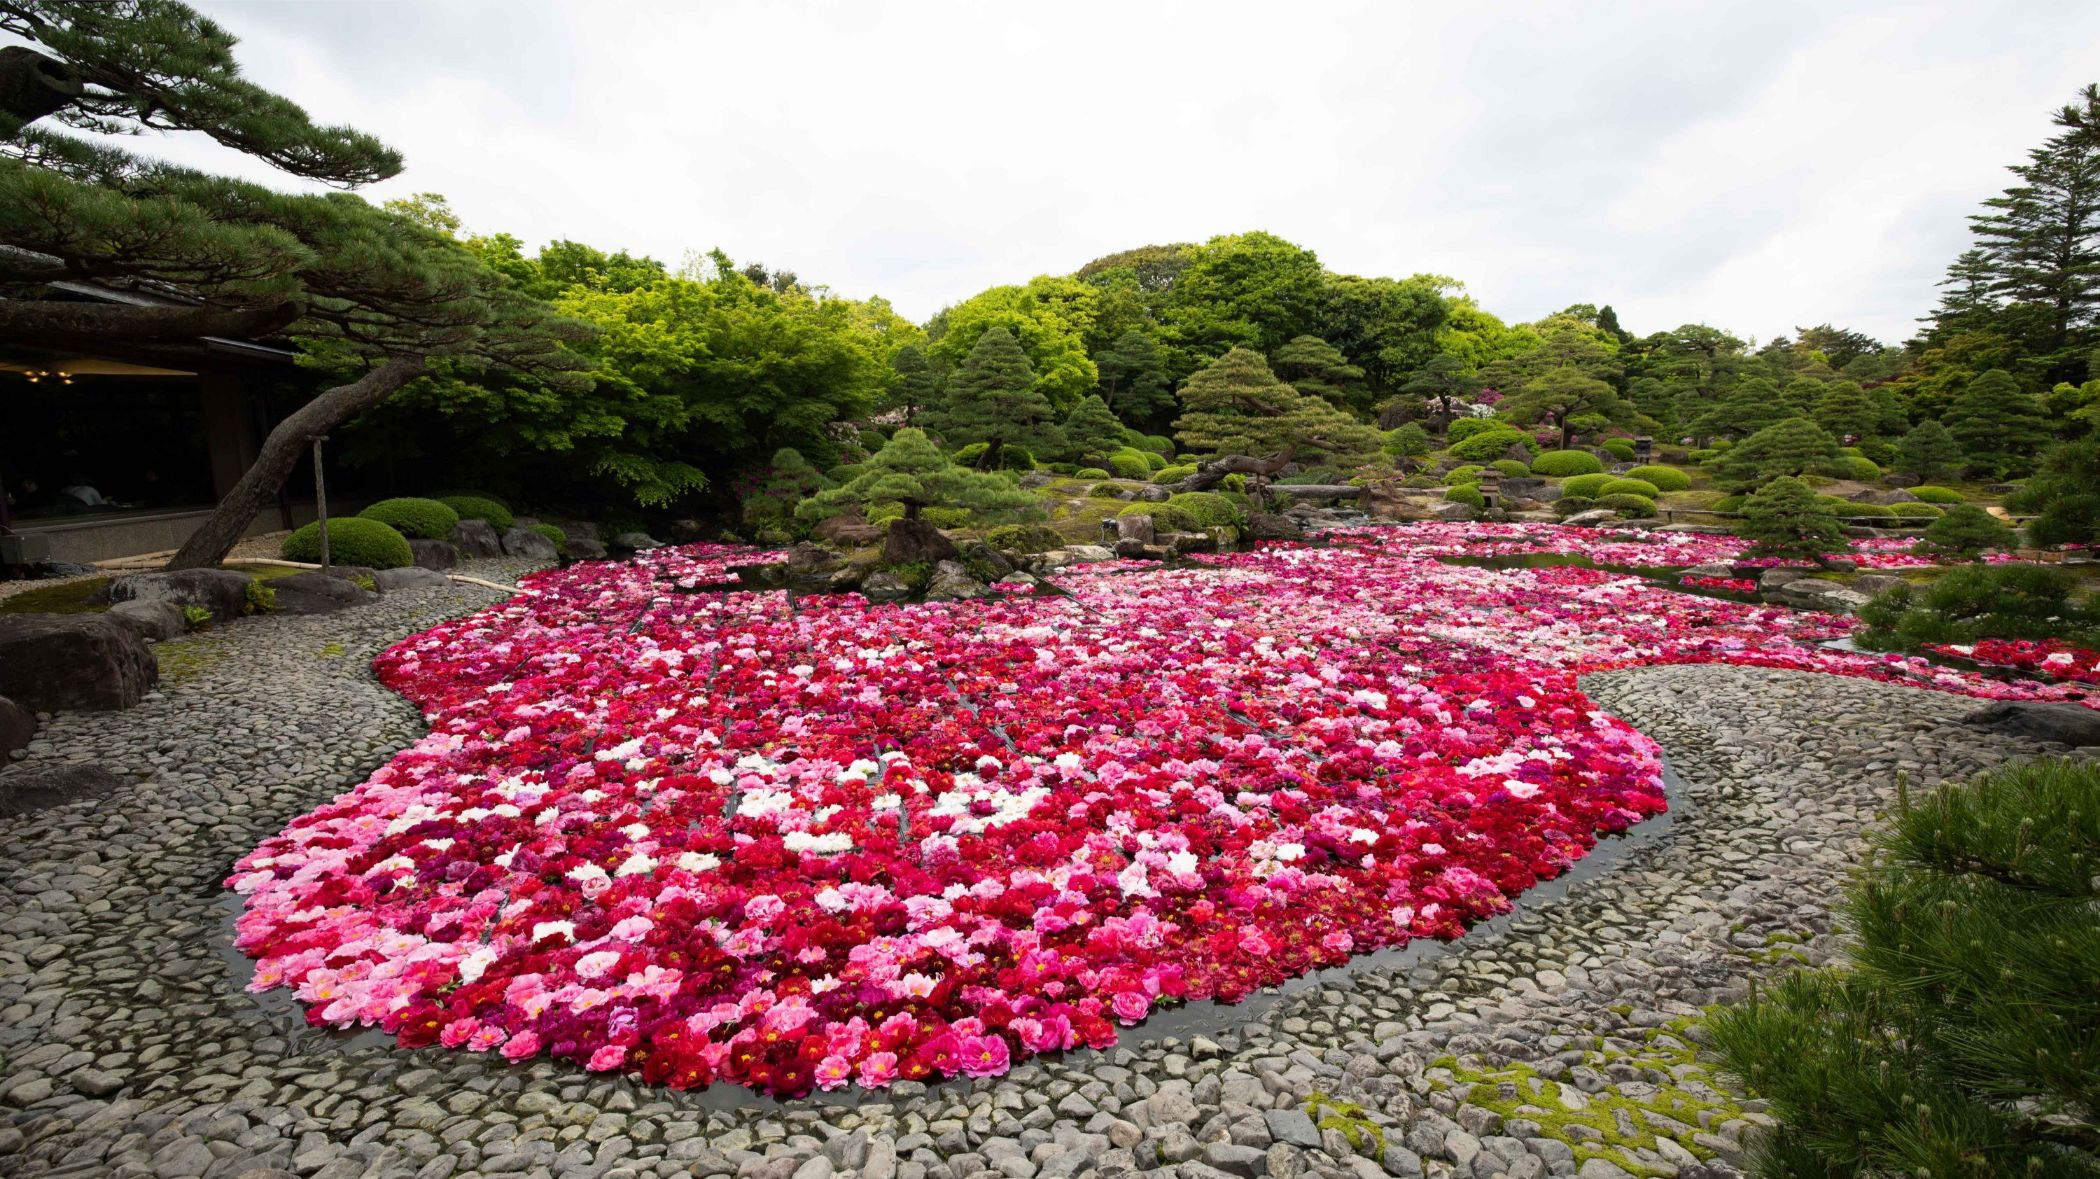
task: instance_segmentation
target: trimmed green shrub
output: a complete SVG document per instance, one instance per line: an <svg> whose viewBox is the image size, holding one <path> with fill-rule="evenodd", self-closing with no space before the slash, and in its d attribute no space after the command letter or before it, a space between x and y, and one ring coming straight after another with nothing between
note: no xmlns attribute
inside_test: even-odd
<svg viewBox="0 0 2100 1179"><path fill-rule="evenodd" d="M1034 470L1036 466L1034 455L1027 448L1010 443L1001 446L996 469L1026 472ZM984 457L990 448L988 443L978 442L964 445L952 455L952 461L958 465L975 469L984 469L982 465Z"/></svg>
<svg viewBox="0 0 2100 1179"><path fill-rule="evenodd" d="M1841 455L1827 468L1843 477L1858 481L1869 481L1879 479L1883 473L1881 467L1863 456L1851 455Z"/></svg>
<svg viewBox="0 0 2100 1179"><path fill-rule="evenodd" d="M1453 420L1446 429L1446 445L1454 445L1476 435L1486 432L1515 429L1506 422L1493 418L1466 417Z"/></svg>
<svg viewBox="0 0 2100 1179"><path fill-rule="evenodd" d="M1932 519L1941 516L1945 510L1939 506L1931 503L1905 501L1890 505L1893 512L1899 517Z"/></svg>
<svg viewBox="0 0 2100 1179"><path fill-rule="evenodd" d="M1564 479L1560 486L1564 496L1570 495L1593 499L1603 493L1602 489L1608 484L1618 480L1618 477L1600 471L1578 475Z"/></svg>
<svg viewBox="0 0 2100 1179"><path fill-rule="evenodd" d="M1704 1028L1728 1069L1771 1105L1780 1125L1756 1141L1750 1169L1760 1176L2061 1177L2100 1174L2090 1119L2100 1061L2100 996L2092 974L2100 956L2100 924L2094 921L2095 874L2100 874L2100 767L2081 761L2050 759L2016 765L1918 795L1901 789L1886 828L1875 834L1839 905L1835 924L1851 936L1843 967L1797 971L1710 1019Z"/></svg>
<svg viewBox="0 0 2100 1179"><path fill-rule="evenodd" d="M1965 497L1958 491L1942 486L1923 484L1906 489L1921 501L1928 503L1946 505L1966 502Z"/></svg>
<svg viewBox="0 0 2100 1179"><path fill-rule="evenodd" d="M949 506L928 506L921 509L921 519L939 529L957 529L967 527L972 523L972 515L969 509Z"/></svg>
<svg viewBox="0 0 2100 1179"><path fill-rule="evenodd" d="M1553 510L1562 517L1571 516L1597 507L1597 501L1592 497L1576 495L1565 495L1553 502Z"/></svg>
<svg viewBox="0 0 2100 1179"><path fill-rule="evenodd" d="M1199 470L1197 464L1178 464L1166 466L1152 473L1152 482L1164 484L1174 483L1193 475Z"/></svg>
<svg viewBox="0 0 2100 1179"><path fill-rule="evenodd" d="M501 506L506 510L515 511L515 507L508 498L486 491L469 488L463 489L448 489L432 493L427 497L448 503L453 499L463 497L491 501Z"/></svg>
<svg viewBox="0 0 2100 1179"><path fill-rule="evenodd" d="M1063 547L1065 541L1056 531L1042 525L1010 524L993 528L984 535L985 542L995 549L1008 552L1038 553Z"/></svg>
<svg viewBox="0 0 2100 1179"><path fill-rule="evenodd" d="M1633 462L1637 453L1631 441L1623 438L1610 438L1603 442L1601 448L1612 455L1621 462Z"/></svg>
<svg viewBox="0 0 2100 1179"><path fill-rule="evenodd" d="M1462 484L1446 488L1445 499L1450 502L1459 503L1475 509L1485 508L1486 499L1475 484Z"/></svg>
<svg viewBox="0 0 2100 1179"><path fill-rule="evenodd" d="M1742 510L1748 497L1741 494L1723 496L1711 506L1711 510L1721 512L1738 512Z"/></svg>
<svg viewBox="0 0 2100 1179"><path fill-rule="evenodd" d="M1106 479L1111 477L1110 472L1106 469L1095 467L1081 467L1074 472L1074 477L1080 479Z"/></svg>
<svg viewBox="0 0 2100 1179"><path fill-rule="evenodd" d="M1452 485L1477 483L1481 474L1486 468L1479 464L1464 464L1453 468L1443 476L1446 483Z"/></svg>
<svg viewBox="0 0 2100 1179"><path fill-rule="evenodd" d="M1170 458L1176 453L1174 441L1169 437L1157 435L1138 435L1137 448L1152 452Z"/></svg>
<svg viewBox="0 0 2100 1179"><path fill-rule="evenodd" d="M1652 498L1637 494L1623 493L1607 493L1596 500L1596 507L1610 509L1631 517L1649 517L1655 514L1656 506Z"/></svg>
<svg viewBox="0 0 2100 1179"><path fill-rule="evenodd" d="M1742 510L1744 517L1737 529L1742 536L1755 542L1749 551L1751 555L1817 560L1828 554L1849 549L1835 515L1799 478L1783 475L1770 481L1745 501Z"/></svg>
<svg viewBox="0 0 2100 1179"><path fill-rule="evenodd" d="M1169 460L1165 455L1149 450L1139 450L1140 454L1144 455L1149 468L1155 472L1169 465Z"/></svg>
<svg viewBox="0 0 2100 1179"><path fill-rule="evenodd" d="M1914 650L1925 644L1965 644L1988 638L2038 640L2063 637L2083 646L2093 646L2093 630L2100 620L2091 608L2072 600L2077 584L2074 575L2054 567L2028 565L1967 566L1945 574L1920 592L1905 584L1879 595L1859 611L1866 628L1857 637L1863 645Z"/></svg>
<svg viewBox="0 0 2100 1179"><path fill-rule="evenodd" d="M1943 516L1928 527L1916 551L1933 555L1977 559L1987 550L2009 551L2018 547L2018 536L2011 527L1976 505L1960 504L1949 508Z"/></svg>
<svg viewBox="0 0 2100 1179"><path fill-rule="evenodd" d="M1851 501L1840 501L1840 505L1833 509L1840 518L1854 519L1877 518L1894 518L1897 514L1891 506Z"/></svg>
<svg viewBox="0 0 2100 1179"><path fill-rule="evenodd" d="M515 522L513 514L505 504L491 497L475 495L439 496L439 502L451 509L463 520L476 519L486 521L500 533L513 527Z"/></svg>
<svg viewBox="0 0 2100 1179"><path fill-rule="evenodd" d="M1047 469L1054 474L1070 477L1075 476L1081 469L1078 464L1069 462L1055 462L1047 465Z"/></svg>
<svg viewBox="0 0 2100 1179"><path fill-rule="evenodd" d="M1239 525L1242 519L1240 511L1226 496L1213 492L1186 492L1173 495L1166 501L1167 505L1184 513L1202 527Z"/></svg>
<svg viewBox="0 0 2100 1179"><path fill-rule="evenodd" d="M1088 490L1087 494L1090 498L1109 499L1124 499L1129 498L1123 489L1112 483L1101 483L1095 485Z"/></svg>
<svg viewBox="0 0 2100 1179"><path fill-rule="evenodd" d="M1466 461L1484 462L1501 457L1514 446L1529 455L1535 448L1534 439L1527 433L1505 425L1499 430L1490 430L1477 432L1450 447L1449 454Z"/></svg>
<svg viewBox="0 0 2100 1179"><path fill-rule="evenodd" d="M1123 448L1109 454L1108 459L1110 466L1118 477L1129 479L1146 479L1153 469L1148 456L1149 452L1140 451L1133 448Z"/></svg>
<svg viewBox="0 0 2100 1179"><path fill-rule="evenodd" d="M1551 450L1539 454L1531 463L1531 471L1537 475L1553 477L1577 476L1603 472L1604 463L1591 452L1576 450Z"/></svg>
<svg viewBox="0 0 2100 1179"><path fill-rule="evenodd" d="M1616 477L1602 485L1597 493L1600 497L1616 495L1635 495L1652 501L1661 494L1660 489L1655 485L1644 480L1621 477Z"/></svg>
<svg viewBox="0 0 2100 1179"><path fill-rule="evenodd" d="M405 537L393 527L380 521L354 516L329 520L330 560L332 564L365 566L375 569L401 568L414 564L414 557ZM319 522L315 521L292 532L282 541L281 554L287 560L316 563L321 559Z"/></svg>
<svg viewBox="0 0 2100 1179"><path fill-rule="evenodd" d="M1723 453L1721 449L1709 447L1693 449L1687 453L1687 460L1696 465L1705 465Z"/></svg>
<svg viewBox="0 0 2100 1179"><path fill-rule="evenodd" d="M425 498L401 497L378 501L358 514L361 518L377 520L394 528L406 537L439 540L448 539L459 518L458 513L442 502Z"/></svg>
<svg viewBox="0 0 2100 1179"><path fill-rule="evenodd" d="M1530 476L1531 468L1526 464L1517 460L1501 459L1488 464L1504 477L1516 478Z"/></svg>
<svg viewBox="0 0 2100 1179"><path fill-rule="evenodd" d="M1688 490L1692 482L1690 475L1675 467L1664 465L1647 465L1636 467L1625 473L1627 478L1645 481L1664 493Z"/></svg>
<svg viewBox="0 0 2100 1179"><path fill-rule="evenodd" d="M1439 487L1443 485L1443 481L1435 476L1423 473L1405 475L1401 480L1401 486L1412 489L1423 489Z"/></svg>
<svg viewBox="0 0 2100 1179"><path fill-rule="evenodd" d="M1409 422L1385 433L1381 449L1388 455L1396 457L1416 457L1430 453L1434 448L1432 440L1425 429L1417 423Z"/></svg>

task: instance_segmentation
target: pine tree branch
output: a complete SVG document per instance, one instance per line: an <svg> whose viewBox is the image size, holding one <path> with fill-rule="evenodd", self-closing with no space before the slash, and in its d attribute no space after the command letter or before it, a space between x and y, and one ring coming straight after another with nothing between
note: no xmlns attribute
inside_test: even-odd
<svg viewBox="0 0 2100 1179"><path fill-rule="evenodd" d="M16 342L94 347L119 338L160 341L190 339L206 336L256 337L277 332L299 319L304 305L292 300L263 307L235 308L207 306L150 306L35 299L0 299L0 338Z"/></svg>

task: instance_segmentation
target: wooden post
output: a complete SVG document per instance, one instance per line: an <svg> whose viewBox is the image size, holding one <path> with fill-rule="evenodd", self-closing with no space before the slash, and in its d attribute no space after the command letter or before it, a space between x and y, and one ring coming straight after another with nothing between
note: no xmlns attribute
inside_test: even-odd
<svg viewBox="0 0 2100 1179"><path fill-rule="evenodd" d="M326 435L314 438L312 451L315 481L317 518L320 546L320 564L324 571L330 566L329 528L323 468L323 444L326 440Z"/></svg>

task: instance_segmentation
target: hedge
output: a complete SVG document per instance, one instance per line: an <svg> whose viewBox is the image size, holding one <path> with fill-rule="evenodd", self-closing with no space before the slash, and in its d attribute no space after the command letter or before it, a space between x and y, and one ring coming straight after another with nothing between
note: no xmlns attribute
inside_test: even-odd
<svg viewBox="0 0 2100 1179"><path fill-rule="evenodd" d="M1640 479L1617 477L1605 483L1595 494L1601 498L1616 495L1633 495L1652 501L1661 494L1660 489L1654 484Z"/></svg>
<svg viewBox="0 0 2100 1179"><path fill-rule="evenodd" d="M1936 518L1943 515L1943 509L1935 504L1923 502L1906 502L1894 503L1891 507L1896 516L1915 518Z"/></svg>
<svg viewBox="0 0 2100 1179"><path fill-rule="evenodd" d="M1074 477L1080 479L1105 479L1110 478L1110 472L1105 469L1097 467L1084 467L1074 471Z"/></svg>
<svg viewBox="0 0 2100 1179"><path fill-rule="evenodd" d="M1196 473L1199 468L1195 464L1177 464L1164 467L1153 473L1152 482L1163 484L1175 483Z"/></svg>
<svg viewBox="0 0 2100 1179"><path fill-rule="evenodd" d="M1529 455L1536 446L1530 434L1505 426L1501 429L1477 432L1450 447L1449 454L1466 461L1484 462L1501 457L1514 446Z"/></svg>
<svg viewBox="0 0 2100 1179"><path fill-rule="evenodd" d="M1606 485L1618 480L1618 477L1601 471L1573 476L1564 480L1561 485L1563 496L1574 496L1593 499L1602 494L1602 490Z"/></svg>
<svg viewBox="0 0 2100 1179"><path fill-rule="evenodd" d="M1576 476L1603 472L1603 462L1590 452L1575 450L1551 450L1538 455L1531 465L1532 473L1543 476L1557 477Z"/></svg>
<svg viewBox="0 0 2100 1179"><path fill-rule="evenodd" d="M393 527L380 521L358 517L346 517L329 520L329 557L331 564L366 566L375 570L406 567L414 564L414 555L405 537ZM317 520L292 532L282 541L281 554L287 560L317 563L321 560L320 525Z"/></svg>
<svg viewBox="0 0 2100 1179"><path fill-rule="evenodd" d="M1965 502L1965 498L1961 493L1950 488L1934 485L1919 485L1906 489L1920 501L1933 504L1952 504Z"/></svg>
<svg viewBox="0 0 2100 1179"><path fill-rule="evenodd" d="M1517 460L1503 459L1488 464L1504 477L1515 478L1525 477L1531 475L1531 468L1526 464Z"/></svg>
<svg viewBox="0 0 2100 1179"><path fill-rule="evenodd" d="M1485 498L1476 485L1463 484L1445 489L1445 499L1450 502L1463 504L1476 509L1485 508Z"/></svg>
<svg viewBox="0 0 2100 1179"><path fill-rule="evenodd" d="M1601 496L1596 502L1597 507L1610 509L1627 516L1640 517L1654 516L1656 507L1652 499L1641 495L1625 493L1615 493Z"/></svg>
<svg viewBox="0 0 2100 1179"><path fill-rule="evenodd" d="M400 497L378 501L359 513L360 518L377 520L394 528L406 537L436 540L448 540L460 517L455 510L438 500L412 497Z"/></svg>
<svg viewBox="0 0 2100 1179"><path fill-rule="evenodd" d="M1109 464L1118 477L1129 479L1147 479L1153 470L1147 452L1125 447L1118 450L1107 456Z"/></svg>

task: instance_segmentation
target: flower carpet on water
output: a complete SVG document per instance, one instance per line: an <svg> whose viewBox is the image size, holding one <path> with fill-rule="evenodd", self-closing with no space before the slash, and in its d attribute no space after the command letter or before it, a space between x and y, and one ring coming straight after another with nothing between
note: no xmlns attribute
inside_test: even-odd
<svg viewBox="0 0 2100 1179"><path fill-rule="evenodd" d="M533 593L402 641L375 662L381 678L424 710L432 732L351 791L303 816L240 861L228 884L245 897L237 944L258 961L251 989L292 988L315 1025L382 1027L403 1043L558 1058L681 1088L726 1081L774 1093L1001 1072L1027 1054L1106 1044L1161 1003L1245 994L1415 937L1451 938L1665 804L1655 744L1592 706L1576 682L1587 671L1660 662L1714 661L1826 670L1994 696L2069 698L2068 686L2000 683L1908 659L1824 650L1851 620L1700 598L1584 567L1490 571L1423 559L1424 535L1397 529L1326 548L1276 547L1209 559L1192 568L1107 562L1063 571L1060 592L1016 592L982 602L870 606L858 597L712 592L752 551L701 546L534 575ZM1571 529L1526 532L1588 547Z"/></svg>

